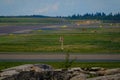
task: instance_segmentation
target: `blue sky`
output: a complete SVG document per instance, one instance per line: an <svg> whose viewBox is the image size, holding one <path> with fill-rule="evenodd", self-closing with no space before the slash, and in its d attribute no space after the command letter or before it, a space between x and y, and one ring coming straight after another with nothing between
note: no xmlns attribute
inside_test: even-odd
<svg viewBox="0 0 120 80"><path fill-rule="evenodd" d="M82 14L89 13L104 12L108 14L108 13L113 12L111 13L116 13L120 12L120 0L0 0L0 16L8 15L6 16L15 15L34 15L32 14L39 15L56 16L66 16L74 14Z"/></svg>

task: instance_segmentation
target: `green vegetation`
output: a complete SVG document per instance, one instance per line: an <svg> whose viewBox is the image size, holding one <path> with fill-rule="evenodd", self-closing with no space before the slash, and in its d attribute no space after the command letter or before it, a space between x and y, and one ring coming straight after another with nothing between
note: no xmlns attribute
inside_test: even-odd
<svg viewBox="0 0 120 80"><path fill-rule="evenodd" d="M109 22L116 23L116 22L119 23L120 17L120 13L116 14L111 14L113 13L106 14L102 12L103 13L100 12L98 12L94 14L92 13L93 14L87 13L83 15L79 14L75 15L77 14L75 14L71 16L67 17L73 19L86 20L90 20L88 19L93 20L102 20L109 23Z"/></svg>
<svg viewBox="0 0 120 80"><path fill-rule="evenodd" d="M120 24L118 23L100 23L100 21L92 20L75 20L56 18L17 18L11 17L13 18L0 18L0 27L18 26L25 27L34 26L36 30L32 30L30 33L26 34L14 34L12 33L4 35L0 35L0 52L48 52L65 52L69 51L73 53L120 53L120 27L119 29ZM60 36L63 36L64 38L64 50L62 51L60 48L60 44L59 40ZM53 25L48 28L41 30L43 29L40 29L36 28L36 24L38 26L45 25ZM59 24L59 26L55 26L54 24ZM99 26L96 28L92 27L94 26ZM65 25L65 24L69 24L70 25ZM106 27L107 25L107 29ZM93 24L90 24L91 23ZM88 27L90 28L87 28ZM52 30L49 30L50 29ZM24 33L24 30L23 31Z"/></svg>
<svg viewBox="0 0 120 80"><path fill-rule="evenodd" d="M111 68L119 68L120 66L120 62L74 62L72 66L70 67L79 67L84 68L97 67ZM60 65L63 65L63 62L0 62L0 70L12 67L21 65L26 64L47 64L53 66L55 68L64 68Z"/></svg>
<svg viewBox="0 0 120 80"><path fill-rule="evenodd" d="M120 53L120 28L87 28L83 29L81 28L73 29L69 29L69 27L66 27L68 28L57 30L36 30L31 32L33 33L27 34L16 34L0 35L0 52L63 52L67 52L67 51L75 53ZM64 49L63 51L61 50L60 45L59 39L61 35L64 37Z"/></svg>
<svg viewBox="0 0 120 80"><path fill-rule="evenodd" d="M56 23L61 21L61 19L57 18L0 18L0 23L55 23L56 21Z"/></svg>
<svg viewBox="0 0 120 80"><path fill-rule="evenodd" d="M0 26L14 26L12 25L17 26L32 26L39 25L43 25L48 24L46 25L50 24L48 25L53 24L51 25L56 24L63 22L63 20L59 18L23 18L25 17L21 18L17 18L11 17L13 18L0 18ZM64 20L64 22L67 22L69 20Z"/></svg>
<svg viewBox="0 0 120 80"><path fill-rule="evenodd" d="M75 61L75 59L71 60L70 59L70 54L68 53L66 53L65 59L62 65L62 68L68 69L68 68L72 67L72 66Z"/></svg>

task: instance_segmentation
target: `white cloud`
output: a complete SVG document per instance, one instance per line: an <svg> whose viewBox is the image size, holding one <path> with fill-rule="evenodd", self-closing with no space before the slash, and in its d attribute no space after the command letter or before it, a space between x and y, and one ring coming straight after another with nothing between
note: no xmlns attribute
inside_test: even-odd
<svg viewBox="0 0 120 80"><path fill-rule="evenodd" d="M55 4L45 6L44 8L40 8L35 10L34 12L37 13L46 13L50 11L57 11L59 7L59 4L55 3Z"/></svg>

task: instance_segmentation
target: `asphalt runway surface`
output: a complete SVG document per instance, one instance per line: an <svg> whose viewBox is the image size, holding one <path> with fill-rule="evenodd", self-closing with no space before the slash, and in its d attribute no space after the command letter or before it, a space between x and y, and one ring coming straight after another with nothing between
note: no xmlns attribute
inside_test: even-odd
<svg viewBox="0 0 120 80"><path fill-rule="evenodd" d="M40 29L45 27L46 28L52 25L47 26L49 25L38 25L36 26L0 26L0 34L5 34L16 33L21 31L23 33L28 33L28 31Z"/></svg>
<svg viewBox="0 0 120 80"><path fill-rule="evenodd" d="M11 54L0 54L0 61L57 61L64 60L66 55L64 54L13 54L9 53ZM71 54L70 55L70 59L76 59L78 61L119 61L120 63L120 54L73 54L75 55Z"/></svg>
<svg viewBox="0 0 120 80"><path fill-rule="evenodd" d="M48 29L52 30L50 29L55 30L53 29L57 30L55 29L61 29L61 26L65 26L63 25L68 26L70 27L68 27L69 29L76 28L96 28L100 26L96 25L79 25L79 26L75 24L53 24L55 25L51 24L43 24L45 25L40 24L42 25L36 25L33 26L31 25L32 26L28 25L24 26L26 25L22 26L14 26L16 25L10 26L0 26L0 34L3 34L1 35L5 34L18 33L30 33L30 31L35 30L40 30L38 29L42 30L43 29L44 30ZM109 28L109 26L105 26L103 27Z"/></svg>

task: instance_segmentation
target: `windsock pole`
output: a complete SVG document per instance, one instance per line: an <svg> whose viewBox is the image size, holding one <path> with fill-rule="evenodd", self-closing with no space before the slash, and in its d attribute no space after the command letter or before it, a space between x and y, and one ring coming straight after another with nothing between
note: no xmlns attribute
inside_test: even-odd
<svg viewBox="0 0 120 80"><path fill-rule="evenodd" d="M64 40L63 36L60 36L59 42L60 40L61 44L61 50L65 49L64 48Z"/></svg>
<svg viewBox="0 0 120 80"><path fill-rule="evenodd" d="M63 40L61 43L61 50L63 50L64 49L63 44Z"/></svg>

